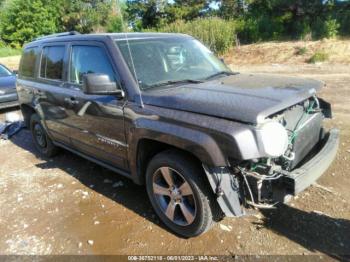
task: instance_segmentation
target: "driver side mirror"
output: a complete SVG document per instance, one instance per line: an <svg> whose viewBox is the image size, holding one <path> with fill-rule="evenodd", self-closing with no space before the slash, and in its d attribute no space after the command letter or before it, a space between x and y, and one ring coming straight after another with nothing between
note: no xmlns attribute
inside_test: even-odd
<svg viewBox="0 0 350 262"><path fill-rule="evenodd" d="M92 74L87 74L83 75L82 83L82 87L83 91L85 94L94 95L115 95L119 97L120 98L124 97L124 93L117 83L113 81L111 81L108 75L104 74L90 73Z"/></svg>

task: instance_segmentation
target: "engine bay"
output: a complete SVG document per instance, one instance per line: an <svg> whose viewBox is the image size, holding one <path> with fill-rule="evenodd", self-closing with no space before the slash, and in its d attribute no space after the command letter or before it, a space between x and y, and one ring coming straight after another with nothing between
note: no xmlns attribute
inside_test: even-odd
<svg viewBox="0 0 350 262"><path fill-rule="evenodd" d="M235 168L235 173L241 175L242 179L241 185L247 206L253 206L259 208L271 208L276 204L280 202L286 202L286 198L293 195L293 190L288 184L288 176L290 172L299 167L314 155L316 154L326 136L326 132L322 125L323 121L325 117L330 117L330 106L323 100L320 101L316 96L310 98L279 113L272 115L269 119L279 123L285 128L288 134L288 146L284 153L278 157L273 157L256 159L244 162Z"/></svg>

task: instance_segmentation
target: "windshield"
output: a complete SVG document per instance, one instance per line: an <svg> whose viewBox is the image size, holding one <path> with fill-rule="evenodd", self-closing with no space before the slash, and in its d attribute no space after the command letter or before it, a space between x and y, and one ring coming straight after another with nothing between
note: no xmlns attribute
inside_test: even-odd
<svg viewBox="0 0 350 262"><path fill-rule="evenodd" d="M12 75L11 71L10 71L5 67L1 65L0 66L0 77L7 76L8 76Z"/></svg>
<svg viewBox="0 0 350 262"><path fill-rule="evenodd" d="M144 90L165 83L171 84L175 82L203 80L226 72L231 73L230 69L222 62L207 48L197 40L190 38L171 38L163 39L159 38L147 39L129 40L130 52L126 40L117 40L116 42L130 70L138 80L140 88ZM133 61L129 58L131 53ZM135 67L133 70L132 61Z"/></svg>

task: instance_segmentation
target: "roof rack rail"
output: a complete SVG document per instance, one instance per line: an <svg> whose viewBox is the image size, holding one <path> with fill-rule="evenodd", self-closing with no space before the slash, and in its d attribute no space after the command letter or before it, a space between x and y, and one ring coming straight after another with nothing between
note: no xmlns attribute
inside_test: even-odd
<svg viewBox="0 0 350 262"><path fill-rule="evenodd" d="M59 37L73 35L80 35L80 33L76 31L69 31L71 32L67 32L52 34L45 36L43 36L35 38L35 41L45 39Z"/></svg>

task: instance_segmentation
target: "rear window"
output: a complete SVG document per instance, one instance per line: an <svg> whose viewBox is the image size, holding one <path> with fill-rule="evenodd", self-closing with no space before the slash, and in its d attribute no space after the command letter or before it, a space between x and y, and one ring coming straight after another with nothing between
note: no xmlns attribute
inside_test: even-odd
<svg viewBox="0 0 350 262"><path fill-rule="evenodd" d="M40 77L43 78L54 80L63 80L63 64L65 52L65 46L52 46L43 48L41 62Z"/></svg>
<svg viewBox="0 0 350 262"><path fill-rule="evenodd" d="M38 51L38 47L31 47L33 48L29 48L25 49L23 53L19 70L19 76L26 77L34 78L35 71L35 67L36 59Z"/></svg>

